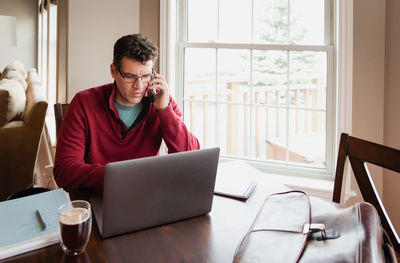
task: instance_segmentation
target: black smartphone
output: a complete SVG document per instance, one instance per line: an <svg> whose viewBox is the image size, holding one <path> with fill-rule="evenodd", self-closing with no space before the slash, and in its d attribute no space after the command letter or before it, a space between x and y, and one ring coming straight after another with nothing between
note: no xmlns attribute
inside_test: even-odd
<svg viewBox="0 0 400 263"><path fill-rule="evenodd" d="M150 89L150 91L149 98L151 103L155 102L154 101L154 94L153 89Z"/></svg>
<svg viewBox="0 0 400 263"><path fill-rule="evenodd" d="M154 101L154 93L153 89L150 89L149 96L150 102L153 103ZM152 74L155 76L157 74L154 68L152 68ZM149 85L152 85L152 83L151 81Z"/></svg>

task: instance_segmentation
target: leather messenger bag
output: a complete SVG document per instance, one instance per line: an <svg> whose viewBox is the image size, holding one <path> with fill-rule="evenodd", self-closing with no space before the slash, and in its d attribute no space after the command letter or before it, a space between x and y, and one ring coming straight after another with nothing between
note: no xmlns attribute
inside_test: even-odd
<svg viewBox="0 0 400 263"><path fill-rule="evenodd" d="M276 263L283 262L387 262L396 262L394 251L380 224L380 219L374 207L370 203L362 202L346 208L341 207L337 204L315 197L309 197L306 193L299 191L290 191L271 195L267 197L251 227L240 243L235 253L234 262L272 262Z"/></svg>

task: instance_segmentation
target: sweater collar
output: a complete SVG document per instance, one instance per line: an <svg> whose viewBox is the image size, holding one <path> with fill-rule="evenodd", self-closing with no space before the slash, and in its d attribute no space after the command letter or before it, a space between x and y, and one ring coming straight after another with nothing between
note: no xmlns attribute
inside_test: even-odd
<svg viewBox="0 0 400 263"><path fill-rule="evenodd" d="M119 115L115 105L116 87L116 82L114 81L111 86L111 91L109 95L108 101L109 109L114 113L115 117L119 118ZM143 108L147 109L144 111L147 113L149 109L150 105L150 101L149 97L143 97L142 102L143 104Z"/></svg>
<svg viewBox="0 0 400 263"><path fill-rule="evenodd" d="M111 93L109 96L108 102L109 108L114 114L117 118L119 116L115 104L114 100L116 95L116 83L115 80L112 84Z"/></svg>

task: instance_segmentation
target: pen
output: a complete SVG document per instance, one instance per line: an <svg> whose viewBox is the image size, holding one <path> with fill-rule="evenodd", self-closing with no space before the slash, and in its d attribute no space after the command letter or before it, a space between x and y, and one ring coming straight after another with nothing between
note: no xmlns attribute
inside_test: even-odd
<svg viewBox="0 0 400 263"><path fill-rule="evenodd" d="M42 229L42 231L46 230L46 226L47 228L46 224L43 219L38 209L36 209L36 214L41 225Z"/></svg>

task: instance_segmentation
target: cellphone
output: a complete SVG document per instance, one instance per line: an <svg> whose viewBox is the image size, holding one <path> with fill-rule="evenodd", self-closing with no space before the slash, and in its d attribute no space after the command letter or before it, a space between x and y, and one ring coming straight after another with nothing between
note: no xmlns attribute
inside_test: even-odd
<svg viewBox="0 0 400 263"><path fill-rule="evenodd" d="M150 102L154 102L154 93L152 89L148 88L147 89L144 96L147 97L149 97L150 101Z"/></svg>
<svg viewBox="0 0 400 263"><path fill-rule="evenodd" d="M151 104L152 103L154 102L154 93L153 89L150 89L149 93L148 94ZM152 74L155 75L157 74L154 68L152 68Z"/></svg>
<svg viewBox="0 0 400 263"><path fill-rule="evenodd" d="M149 98L151 103L155 102L154 101L154 94L153 89L150 89L150 91Z"/></svg>

